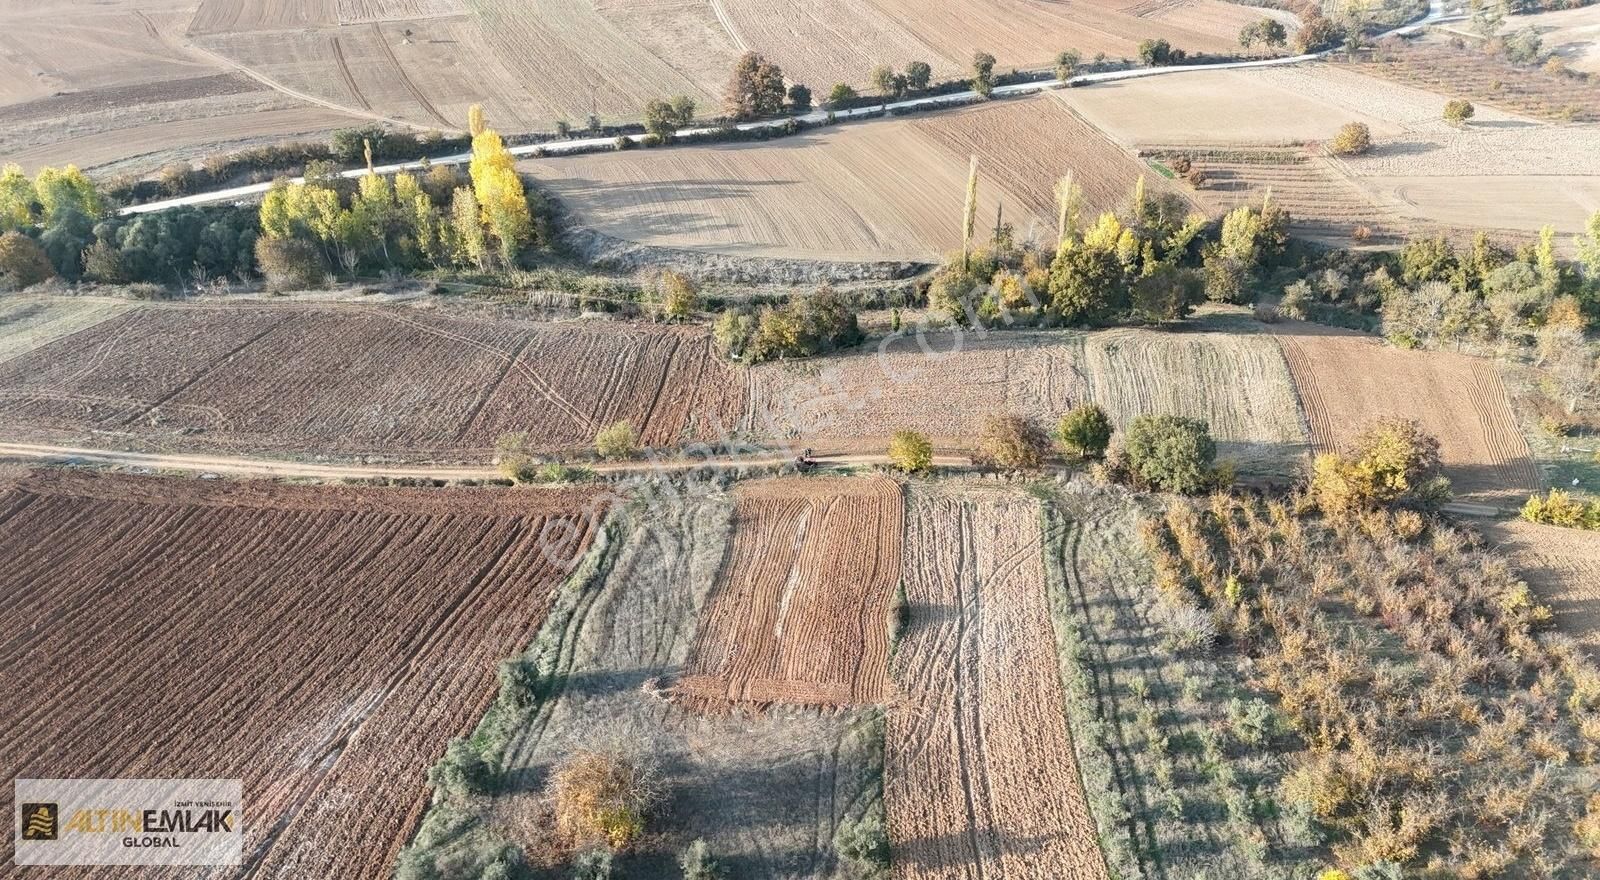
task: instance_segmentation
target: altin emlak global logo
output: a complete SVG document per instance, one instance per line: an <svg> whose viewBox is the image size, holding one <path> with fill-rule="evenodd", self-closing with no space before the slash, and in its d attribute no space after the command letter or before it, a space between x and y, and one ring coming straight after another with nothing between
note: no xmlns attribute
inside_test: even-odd
<svg viewBox="0 0 1600 880"><path fill-rule="evenodd" d="M19 865L238 865L242 859L242 785L240 780L190 779L16 779L15 784L15 863Z"/></svg>

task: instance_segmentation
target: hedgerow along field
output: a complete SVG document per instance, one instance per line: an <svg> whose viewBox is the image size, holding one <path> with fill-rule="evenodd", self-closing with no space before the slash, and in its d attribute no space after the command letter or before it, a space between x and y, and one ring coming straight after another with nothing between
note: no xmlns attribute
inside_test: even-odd
<svg viewBox="0 0 1600 880"><path fill-rule="evenodd" d="M494 696L495 663L526 645L541 624L561 580L584 553L607 502L594 490L478 491L310 487L41 472L12 481L0 493L0 543L8 600L0 615L8 639L0 656L40 687L0 689L0 700L11 734L0 748L0 765L13 777L242 777L246 795L245 866L259 877L384 876L428 804L427 771L452 737L466 733ZM193 869L96 868L58 876L187 876Z"/></svg>
<svg viewBox="0 0 1600 880"><path fill-rule="evenodd" d="M0 362L0 404L14 440L24 435L56 440L110 430L156 447L291 453L312 448L353 453L376 451L418 458L486 460L502 433L527 433L531 449L586 448L602 426L628 419L644 444L665 446L724 437L744 420L744 380L713 354L707 335L695 329L609 323L588 325L453 317L413 308L254 306L137 306ZM33 339L30 325L15 323L20 338ZM0 327L0 340L11 340L10 327Z"/></svg>

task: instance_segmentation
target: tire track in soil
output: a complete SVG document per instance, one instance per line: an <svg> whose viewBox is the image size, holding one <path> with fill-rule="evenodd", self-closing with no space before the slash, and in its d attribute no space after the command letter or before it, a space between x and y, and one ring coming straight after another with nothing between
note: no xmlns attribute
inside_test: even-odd
<svg viewBox="0 0 1600 880"><path fill-rule="evenodd" d="M483 388L475 402L463 419L452 439L458 444L474 424L485 406L498 390L512 368L533 341L534 333L530 332L504 362L493 381Z"/></svg>
<svg viewBox="0 0 1600 880"><path fill-rule="evenodd" d="M1107 876L1095 825L1082 792L1066 717L1060 680L1046 594L1038 506L1030 499L984 497L976 500L913 488L907 508L907 597L914 612L895 656L894 673L903 696L889 709L885 759L886 803L897 878L987 878L997 876L1042 876L1101 880Z"/></svg>
<svg viewBox="0 0 1600 880"><path fill-rule="evenodd" d="M335 35L330 40L332 53L336 62L337 71L341 79L362 110L372 110L372 105L357 84L347 61L340 38Z"/></svg>
<svg viewBox="0 0 1600 880"><path fill-rule="evenodd" d="M490 344L384 310L373 310L372 313L389 320L466 345L506 361L533 384L535 388L553 404L575 420L582 429L592 434L599 430L599 425L593 419L562 396L539 374L517 357L508 356L504 351Z"/></svg>
<svg viewBox="0 0 1600 880"><path fill-rule="evenodd" d="M414 83L407 74L382 33L380 25L376 22L372 24L372 29L378 43L387 59L394 69L398 80L418 104L442 126L447 129L451 128L452 124Z"/></svg>
<svg viewBox="0 0 1600 880"><path fill-rule="evenodd" d="M127 426L157 410L186 390L199 382L218 367L264 337L286 326L296 323L301 316L289 312L284 320L270 325L214 359L188 379L158 399L122 421L121 426ZM231 421L215 407L205 408L214 411L223 428L231 427Z"/></svg>

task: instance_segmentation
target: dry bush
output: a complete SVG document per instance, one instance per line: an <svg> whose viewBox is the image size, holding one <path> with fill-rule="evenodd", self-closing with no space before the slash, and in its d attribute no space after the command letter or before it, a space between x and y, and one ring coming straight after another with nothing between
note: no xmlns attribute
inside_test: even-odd
<svg viewBox="0 0 1600 880"><path fill-rule="evenodd" d="M1050 450L1050 439L1039 425L1025 416L1015 413L992 416L987 420L979 440L979 449L982 459L998 467L1015 470L1031 470L1039 467Z"/></svg>
<svg viewBox="0 0 1600 880"><path fill-rule="evenodd" d="M557 832L570 847L577 848L602 844L614 850L624 850L643 835L647 818L663 797L662 785L654 768L615 752L583 750L572 754L554 771L549 788Z"/></svg>
<svg viewBox="0 0 1600 880"><path fill-rule="evenodd" d="M1334 154L1342 156L1351 156L1364 154L1370 150L1372 145L1370 130L1366 124L1358 122L1352 122L1344 125L1330 144L1330 149Z"/></svg>

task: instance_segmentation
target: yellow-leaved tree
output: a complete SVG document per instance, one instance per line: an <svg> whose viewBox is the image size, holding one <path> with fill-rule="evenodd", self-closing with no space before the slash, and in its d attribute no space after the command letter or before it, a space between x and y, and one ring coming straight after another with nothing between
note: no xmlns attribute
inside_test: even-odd
<svg viewBox="0 0 1600 880"><path fill-rule="evenodd" d="M470 124L474 132L469 173L473 186L472 193L480 208L482 222L493 239L501 260L508 265L514 262L519 249L531 238L532 226L525 190L515 167L515 160L498 133L484 125L481 108L474 104Z"/></svg>
<svg viewBox="0 0 1600 880"><path fill-rule="evenodd" d="M33 225L32 207L34 196L34 187L19 165L8 163L0 173L0 232L18 230Z"/></svg>

